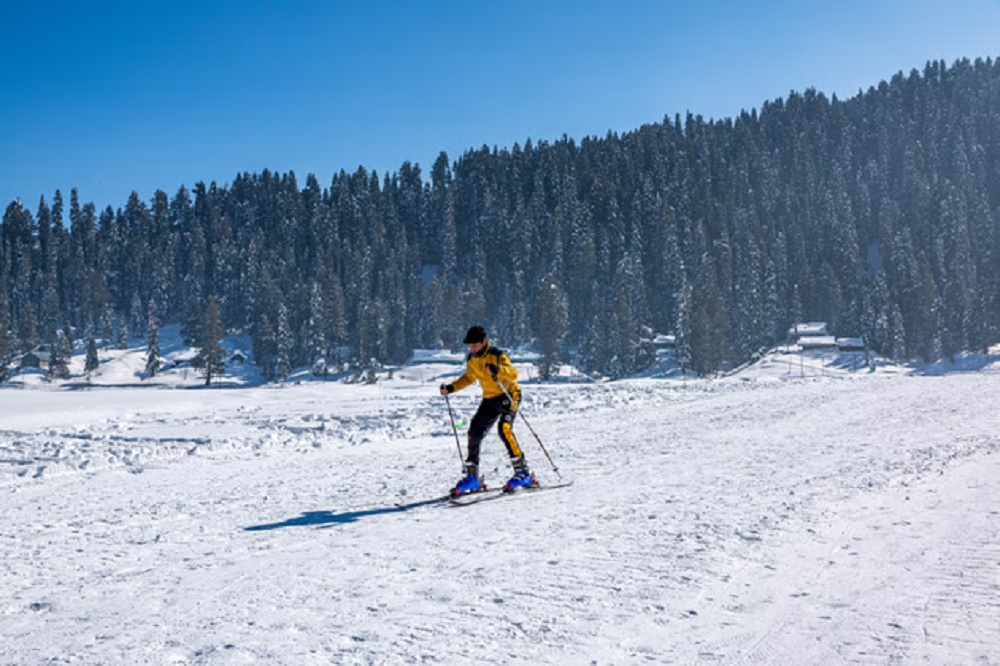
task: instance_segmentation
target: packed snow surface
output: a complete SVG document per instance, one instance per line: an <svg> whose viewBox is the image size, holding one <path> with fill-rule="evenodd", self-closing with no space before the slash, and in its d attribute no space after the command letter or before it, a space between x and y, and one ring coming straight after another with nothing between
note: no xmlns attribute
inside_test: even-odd
<svg viewBox="0 0 1000 666"><path fill-rule="evenodd" d="M991 366L933 376L831 367L812 375L798 362L770 359L728 378L713 380L645 379L589 384L526 384L523 412L558 466L558 476L522 420L514 427L542 484L571 478L572 486L458 507L436 501L460 476L459 450L437 382L458 370L452 365L423 365L372 385L314 382L297 385L210 388L47 387L0 388L0 664L168 664L637 664L996 664L1000 657L1000 376ZM510 473L502 446L493 432L482 447L487 482L499 486ZM450 398L459 422L467 422L479 398L475 387Z"/></svg>

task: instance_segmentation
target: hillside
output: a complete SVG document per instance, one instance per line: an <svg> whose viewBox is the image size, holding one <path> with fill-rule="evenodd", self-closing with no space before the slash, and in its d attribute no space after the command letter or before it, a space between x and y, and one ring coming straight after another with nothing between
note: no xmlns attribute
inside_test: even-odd
<svg viewBox="0 0 1000 666"><path fill-rule="evenodd" d="M33 210L16 200L4 209L0 238L0 359L55 341L60 330L73 330L76 337L116 339L115 331L141 335L157 321L184 321L190 331L201 330L214 303L222 328L247 332L266 380L286 380L286 367L340 362L343 349L355 364L400 364L414 348L447 347L476 321L512 346L534 346L548 363L563 359L588 372L623 378L647 367L653 334L674 334L683 366L703 374L727 371L782 341L792 321L829 321L832 336L859 337L888 359L933 361L1000 343L1000 124L994 102L1000 94L1000 62L988 59L928 62L920 69L891 74L847 100L808 88L724 120L677 114L626 133L469 150L454 160L442 152L431 166L404 163L391 175L359 170L324 176L269 172L235 174L231 183L200 183L99 210L72 191L41 200Z"/></svg>

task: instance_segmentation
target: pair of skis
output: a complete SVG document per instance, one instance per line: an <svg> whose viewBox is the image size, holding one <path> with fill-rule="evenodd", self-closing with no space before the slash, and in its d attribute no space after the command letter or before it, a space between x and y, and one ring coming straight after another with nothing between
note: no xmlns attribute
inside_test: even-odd
<svg viewBox="0 0 1000 666"><path fill-rule="evenodd" d="M543 491L571 486L573 481L566 481L553 484L539 485L524 487L509 491L502 488L485 489L478 491L451 496L450 494L446 499L452 506L465 506L485 501L536 493Z"/></svg>

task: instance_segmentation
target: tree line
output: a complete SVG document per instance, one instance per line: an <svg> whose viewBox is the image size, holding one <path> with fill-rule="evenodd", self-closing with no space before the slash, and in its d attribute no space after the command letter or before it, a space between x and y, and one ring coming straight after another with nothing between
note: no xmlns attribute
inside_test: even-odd
<svg viewBox="0 0 1000 666"><path fill-rule="evenodd" d="M459 347L466 326L481 322L504 347L531 346L543 353L543 374L564 362L616 377L649 367L654 333L673 333L679 362L702 375L740 363L783 339L794 321L825 320L838 336L863 336L870 347L891 358L931 360L986 347L1000 338L1000 60L929 62L842 101L809 88L721 121L680 115L621 134L470 150L454 161L442 152L427 173L407 162L392 174L340 171L324 186L312 173L301 184L294 173L242 173L226 186L200 184L144 201L135 193L118 209L80 202L74 189L67 203L58 191L31 210L18 200L7 206L0 228L0 360L43 344L70 350L73 343L149 334L163 321L181 322L186 336L195 344L211 329L251 335L254 357L268 379L279 380L305 364L322 373L348 361L360 366L404 361L414 348Z"/></svg>

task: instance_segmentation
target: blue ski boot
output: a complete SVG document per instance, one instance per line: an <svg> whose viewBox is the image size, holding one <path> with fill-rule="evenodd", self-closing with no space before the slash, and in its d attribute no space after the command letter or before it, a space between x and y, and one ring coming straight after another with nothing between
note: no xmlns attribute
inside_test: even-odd
<svg viewBox="0 0 1000 666"><path fill-rule="evenodd" d="M504 487L504 492L508 493L516 491L523 488L529 488L537 486L537 482L533 474L526 469L518 469L513 476Z"/></svg>
<svg viewBox="0 0 1000 666"><path fill-rule="evenodd" d="M478 465L467 463L465 467L466 474L456 485L451 491L451 496L454 497L471 493L478 492L485 489L485 485L482 478L478 476Z"/></svg>

